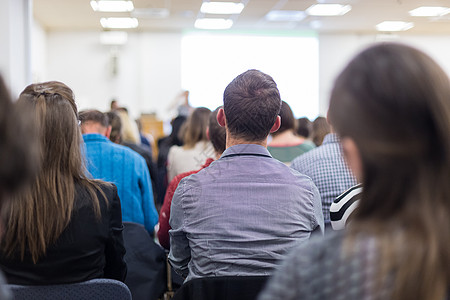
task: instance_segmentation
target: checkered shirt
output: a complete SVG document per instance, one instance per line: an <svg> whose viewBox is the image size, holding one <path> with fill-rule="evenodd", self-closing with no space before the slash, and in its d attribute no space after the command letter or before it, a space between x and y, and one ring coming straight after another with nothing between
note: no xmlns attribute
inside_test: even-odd
<svg viewBox="0 0 450 300"><path fill-rule="evenodd" d="M330 223L330 205L338 196L351 187L358 183L348 168L344 160L342 148L336 134L332 133L325 136L325 137L322 145L300 156L293 160L291 167L301 173L310 177L318 188L322 201L322 207L325 223Z"/></svg>

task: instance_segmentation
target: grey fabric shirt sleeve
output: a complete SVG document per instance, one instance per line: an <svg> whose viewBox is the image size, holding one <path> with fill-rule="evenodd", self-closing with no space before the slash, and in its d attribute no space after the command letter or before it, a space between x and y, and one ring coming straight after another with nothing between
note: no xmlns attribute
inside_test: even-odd
<svg viewBox="0 0 450 300"><path fill-rule="evenodd" d="M320 195L318 189L313 182L311 182L312 186L313 196L312 205L313 203L314 215L315 221L319 227L322 234L323 235L325 231L324 219L322 207L322 203Z"/></svg>
<svg viewBox="0 0 450 300"><path fill-rule="evenodd" d="M183 203L183 197L185 185L185 180L183 179L176 190L173 197L171 207L171 213L169 223L172 229L169 231L171 248L169 254L169 262L177 273L186 278L189 272L188 267L191 255L189 244L184 227L185 218L182 205Z"/></svg>

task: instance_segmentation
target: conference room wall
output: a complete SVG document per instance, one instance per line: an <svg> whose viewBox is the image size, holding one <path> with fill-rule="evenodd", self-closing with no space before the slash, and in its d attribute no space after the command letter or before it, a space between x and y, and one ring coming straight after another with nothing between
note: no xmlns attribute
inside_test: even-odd
<svg viewBox="0 0 450 300"><path fill-rule="evenodd" d="M33 59L39 59L39 54L46 63L33 65L33 77L41 80L62 80L74 89L80 108L96 108L107 111L111 99L115 98L123 105L129 108L134 117L142 113L156 112L159 117L166 120L173 116L174 110L169 108L181 89L181 33L129 33L127 45L115 47L101 45L99 41L99 32L65 31L52 31L33 39L33 52L40 48L42 53L33 55ZM326 115L329 93L336 75L354 54L371 43L380 40L379 36L367 34L319 34L319 114ZM430 54L450 73L450 36L434 35L404 35L389 39L411 44ZM117 57L116 73L113 72L114 56Z"/></svg>

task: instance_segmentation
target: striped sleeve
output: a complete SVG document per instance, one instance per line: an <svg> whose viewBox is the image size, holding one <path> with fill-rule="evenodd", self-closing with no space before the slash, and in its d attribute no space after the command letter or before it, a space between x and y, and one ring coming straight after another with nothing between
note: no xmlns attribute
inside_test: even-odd
<svg viewBox="0 0 450 300"><path fill-rule="evenodd" d="M343 193L334 200L330 207L330 219L333 230L343 230L347 223L349 217L353 212L357 206L362 194L362 183L352 187Z"/></svg>

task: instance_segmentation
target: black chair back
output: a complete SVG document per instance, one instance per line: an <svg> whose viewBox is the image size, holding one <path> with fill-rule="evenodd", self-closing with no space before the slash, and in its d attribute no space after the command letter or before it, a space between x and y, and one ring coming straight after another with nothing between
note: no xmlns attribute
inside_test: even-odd
<svg viewBox="0 0 450 300"><path fill-rule="evenodd" d="M175 294L173 300L204 300L208 299L221 300L251 300L256 299L259 293L263 288L269 277L267 276L227 276L223 277L211 277L194 279L184 283L181 287Z"/></svg>

